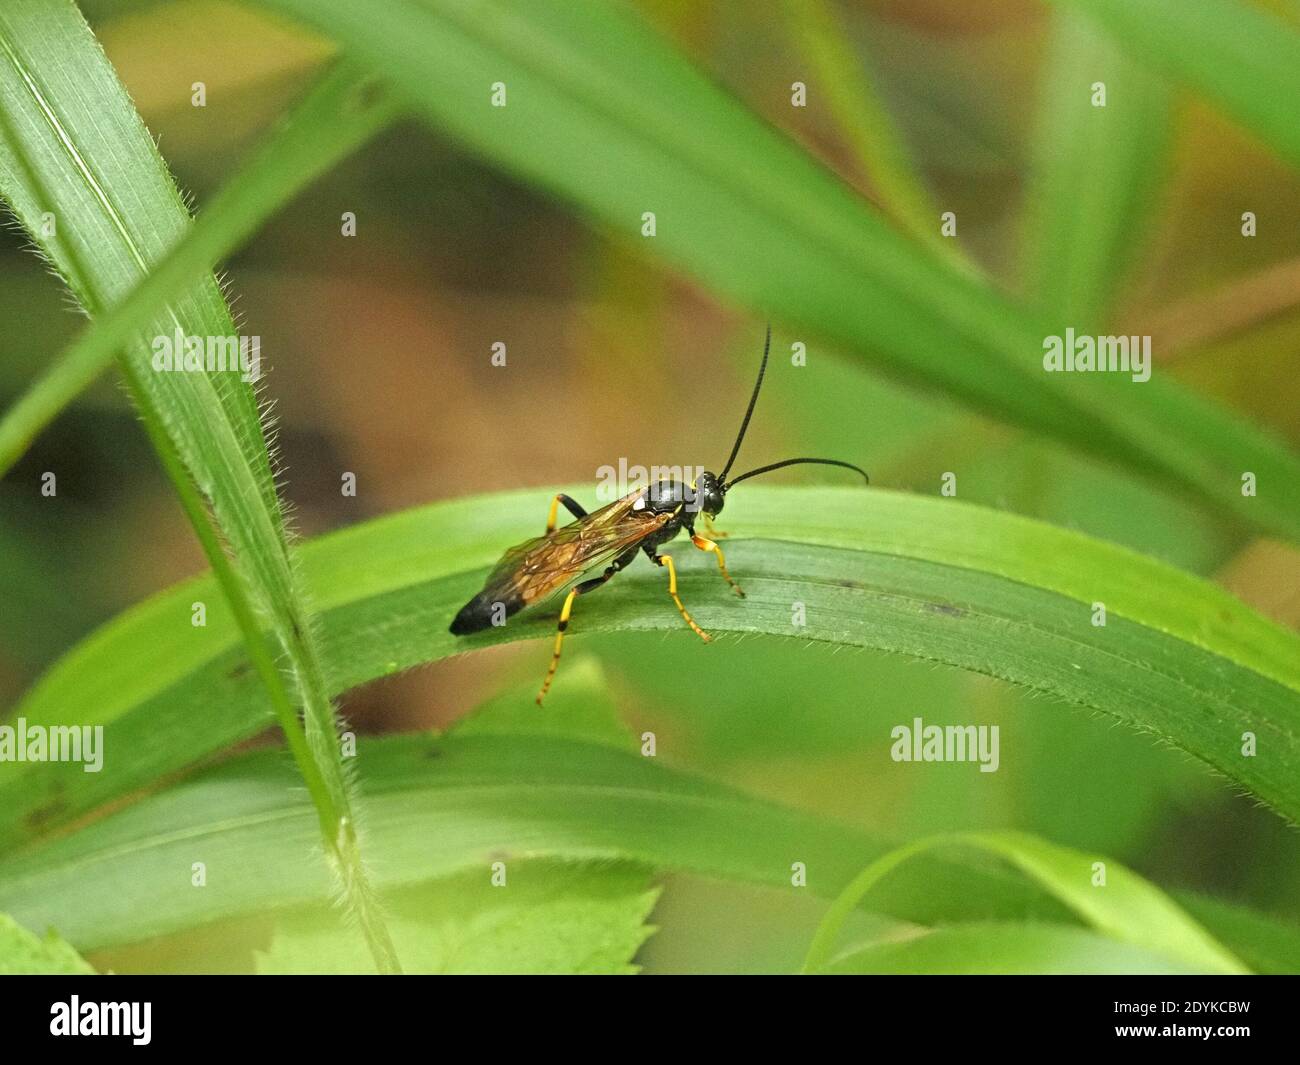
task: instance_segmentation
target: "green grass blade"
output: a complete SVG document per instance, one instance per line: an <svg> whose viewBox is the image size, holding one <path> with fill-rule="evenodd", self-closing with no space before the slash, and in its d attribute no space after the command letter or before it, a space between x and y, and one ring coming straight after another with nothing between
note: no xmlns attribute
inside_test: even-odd
<svg viewBox="0 0 1300 1065"><path fill-rule="evenodd" d="M363 740L359 750L367 786L368 853L373 859L377 887L388 890L474 870L483 876L493 856L505 854L568 861L623 861L835 899L865 865L894 850L892 845L857 829L761 800L606 743L531 733L453 734L444 737L414 736ZM110 948L214 922L319 901L329 890L323 869L298 857L315 837L313 812L293 790L290 769L275 751L246 754L29 854L0 863L0 904L27 927L53 926L82 951ZM1072 911L1031 882L959 851L921 854L880 885L866 901L872 911L920 924L1029 919L1070 924ZM1242 928L1243 956L1253 960L1252 947L1267 940L1274 972L1300 969L1300 935L1277 921L1216 901L1201 920L1233 949ZM175 869L188 869L195 859L206 862L209 886L203 891L175 891ZM792 862L806 865L807 889L791 888ZM557 686L555 712L570 694L572 675Z"/></svg>
<svg viewBox="0 0 1300 1065"><path fill-rule="evenodd" d="M1187 975L1195 971L1163 956L1077 928L1056 925L999 922L982 924L965 924L930 930L910 938L872 944L842 955L817 970L817 974L1036 975L1077 974L1156 974Z"/></svg>
<svg viewBox="0 0 1300 1065"><path fill-rule="evenodd" d="M711 560L687 545L676 547L684 599L701 624L717 634L765 634L841 645L880 648L996 676L1112 716L1196 756L1294 821L1300 813L1300 638L1255 613L1214 585L1127 550L1043 523L953 501L883 491L746 485L727 502L728 563L750 598L730 597ZM117 757L113 774L86 774L65 763L17 765L0 784L0 844L18 844L259 731L266 723L265 699L244 663L237 631L224 612L212 611L199 642L177 627L196 599L212 598L212 585L203 577L158 596L101 629L54 666L16 708L27 721L102 724ZM452 638L446 627L505 547L536 534L553 488L431 505L344 530L304 546L303 573L315 593L331 670L326 683L335 695L368 680L491 643L553 635L555 606L527 611L500 629L467 639ZM579 605L571 630L575 650L586 632L666 629L690 640L665 594L662 571L640 564ZM1257 736L1257 755L1240 756L1246 731ZM1106 606L1106 626L1092 624L1097 602ZM804 604L806 625L793 625L795 602ZM566 486L580 501L588 493Z"/></svg>
<svg viewBox="0 0 1300 1065"><path fill-rule="evenodd" d="M966 846L987 851L1011 863L1061 901L1097 931L1112 940L1157 954L1196 972L1244 974L1250 971L1236 957L1158 888L1117 862L1099 860L1019 832L972 832L921 839L886 854L868 866L834 902L815 935L803 971L814 972L825 966L831 959L846 919L884 878L916 856L939 847Z"/></svg>
<svg viewBox="0 0 1300 1065"><path fill-rule="evenodd" d="M1201 924L1209 929L1239 957L1256 972L1267 973L1295 972L1300 961L1300 927L1261 916L1244 908L1202 895L1178 892L1175 900Z"/></svg>
<svg viewBox="0 0 1300 1065"><path fill-rule="evenodd" d="M810 156L751 114L624 8L590 0L538 0L527 5L446 0L426 5L394 0L359 7L344 0L261 0L259 5L289 15L330 35L384 72L428 120L496 163L575 204L602 225L687 272L723 296L825 337L909 380L944 390L993 414L1129 468L1163 477L1259 527L1300 539L1300 498L1287 487L1300 479L1300 461L1273 438L1158 373L1140 386L1124 375L1044 373L1043 341L1056 327L1010 302L988 284L950 267L890 225ZM1254 498L1241 495L1242 472L1253 472L1261 488ZM507 107L491 107L491 84L507 84ZM656 212L656 236L640 236L644 211Z"/></svg>
<svg viewBox="0 0 1300 1065"><path fill-rule="evenodd" d="M1053 12L1051 42L1043 61L1044 74L1025 220L1025 275L1033 297L1050 320L1084 331L1106 325L1112 301L1141 242L1143 220L1151 214L1151 198L1166 167L1172 121L1172 100L1169 86L1088 19L1068 8ZM1105 106L1093 106L1093 84L1104 84Z"/></svg>
<svg viewBox="0 0 1300 1065"><path fill-rule="evenodd" d="M119 360L142 418L232 608L249 653L316 802L327 855L380 965L391 968L393 952L366 886L346 782L310 618L295 574L254 392L236 373L154 372L148 338L161 335L229 337L237 332L216 284L210 276L137 332ZM119 303L182 236L191 220L157 150L80 13L72 4L14 0L0 15L0 194L91 316ZM275 662L263 644L262 625L268 626L283 661Z"/></svg>
<svg viewBox="0 0 1300 1065"><path fill-rule="evenodd" d="M815 97L821 94L888 212L902 228L940 257L962 270L973 270L955 238L942 237L940 215L885 104L873 87L868 57L853 49L826 0L784 0L785 21L802 57L808 62L815 79L810 87Z"/></svg>
<svg viewBox="0 0 1300 1065"><path fill-rule="evenodd" d="M770 885L789 887L792 861L804 861L812 894L833 898L868 861L890 849L857 830L772 804L608 745L531 734L458 736L363 739L357 752L366 780L367 843L378 887L385 889L489 866L491 853L586 861L617 859ZM315 836L313 812L293 790L291 772L279 752L265 751L238 758L0 867L0 907L28 927L51 925L82 951L132 942L221 919L319 900L329 893L325 870L298 857ZM939 860L916 867L929 883L923 892L914 880L872 904L897 905L911 917L925 920L960 901L987 917L1024 913L1035 893L1005 875L992 880ZM175 891L169 869L188 869L196 859L206 862L209 886L205 891Z"/></svg>
<svg viewBox="0 0 1300 1065"><path fill-rule="evenodd" d="M341 68L318 86L281 123L253 157L218 191L190 229L122 301L98 317L27 393L0 417L0 477L20 458L34 437L111 363L116 354L167 305L175 301L233 252L290 198L391 121L396 112L387 93L352 69Z"/></svg>
<svg viewBox="0 0 1300 1065"><path fill-rule="evenodd" d="M1300 126L1295 119L1295 101L1300 98L1300 33L1294 25L1255 5L1237 0L1052 0L1056 5L1071 7L1092 17L1144 63L1160 68L1212 99L1294 166L1300 166Z"/></svg>

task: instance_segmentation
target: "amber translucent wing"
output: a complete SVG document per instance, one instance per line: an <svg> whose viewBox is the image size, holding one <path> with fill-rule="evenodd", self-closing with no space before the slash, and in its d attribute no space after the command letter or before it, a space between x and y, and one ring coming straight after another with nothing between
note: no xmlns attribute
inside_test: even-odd
<svg viewBox="0 0 1300 1065"><path fill-rule="evenodd" d="M633 508L641 493L633 493L549 534L531 539L508 549L488 576L482 594L487 598L528 605L547 596L584 572L616 557L670 520L671 513L651 513Z"/></svg>

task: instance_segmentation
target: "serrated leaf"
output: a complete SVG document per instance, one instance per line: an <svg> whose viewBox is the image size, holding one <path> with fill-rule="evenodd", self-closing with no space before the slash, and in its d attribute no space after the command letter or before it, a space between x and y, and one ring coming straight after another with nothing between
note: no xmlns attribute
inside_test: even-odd
<svg viewBox="0 0 1300 1065"><path fill-rule="evenodd" d="M9 915L0 913L0 975L51 975L91 974L96 971L74 949L51 930L43 937L39 937L15 922Z"/></svg>
<svg viewBox="0 0 1300 1065"><path fill-rule="evenodd" d="M403 972L410 974L615 974L636 972L631 960L652 931L645 923L659 894L645 869L623 864L562 864L531 861L509 862L501 886L494 886L490 866L385 894L383 901ZM262 974L368 973L374 968L355 937L340 935L336 914L325 908L314 908L280 917L271 947L257 955L257 971Z"/></svg>

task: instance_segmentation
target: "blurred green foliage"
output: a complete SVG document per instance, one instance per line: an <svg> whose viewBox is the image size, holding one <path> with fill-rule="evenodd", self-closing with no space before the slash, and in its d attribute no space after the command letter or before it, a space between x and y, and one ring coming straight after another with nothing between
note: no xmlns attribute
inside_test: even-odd
<svg viewBox="0 0 1300 1065"><path fill-rule="evenodd" d="M920 202L958 213L961 253L998 299L1168 338L1155 372L1295 449L1300 443L1300 294L1269 274L1300 259L1300 183L1290 134L1266 143L1274 118L1218 81L1212 37L1202 53L1156 49L1144 34L1117 36L1122 3L825 3L835 51L819 59L789 23L791 4L645 2L631 6L660 34L906 234ZM296 525L308 535L439 498L589 478L607 461L715 464L727 451L754 363L754 318L544 187L486 161L453 136L407 121L332 170L255 236L223 269L243 328L262 337ZM985 677L901 657L766 638L702 646L686 637L623 632L574 640L602 663L615 709L635 734L655 730L665 764L897 841L970 829L1019 829L1081 851L1109 854L1167 890L1192 890L1300 922L1300 843L1289 826L1181 754L1115 724ZM860 357L881 307L866 307L847 328L810 338L807 367L776 358L745 453L756 462L791 454L834 454L866 465L878 485L936 495L944 472L958 471L959 498L1082 530L1219 582L1291 628L1300 622L1300 566L1296 552L1178 486L967 407L960 396L896 377ZM0 704L12 704L63 652L107 619L205 564L121 388L105 380L74 401L0 484ZM143 2L82 5L180 185L203 204L318 71L328 45L249 6ZM637 962L650 971L797 969L826 902L789 891L724 883L687 872L667 878ZM441 726L535 678L543 644L527 642L374 682L347 694L342 711L364 734ZM9 408L82 325L19 231L0 234L0 407ZM999 723L1006 752L1000 771L889 761L889 728L918 715L937 723ZM118 969L249 968L278 933L259 926L233 959L200 930L92 959ZM878 134L914 167L914 186L873 172L860 114L816 89L816 74L856 55ZM1286 83L1285 50L1300 32L1289 5L1215 2L1220 11L1246 10L1242 32L1275 25L1260 84ZM1108 131L1050 111L1097 64L1114 70ZM1096 957L1095 944L1076 931L1025 935L1008 956L1035 971L1045 958ZM612 875L629 905L613 918L627 962L642 937L643 874L620 866ZM902 966L949 964L994 942L977 929L951 948L932 941ZM850 941L899 932L893 919L858 914ZM1228 289L1250 313L1227 322L1214 299ZM491 342L509 343L509 372L489 366ZM359 238L338 239L339 215L357 211ZM59 470L59 496L39 497L39 474ZM809 81L809 107L790 108L790 83ZM358 472L358 496L339 495L341 470ZM193 81L207 81L209 107L190 106ZM1239 235L1243 210L1259 217L1258 236ZM1122 92L1140 95L1140 111L1123 110Z"/></svg>

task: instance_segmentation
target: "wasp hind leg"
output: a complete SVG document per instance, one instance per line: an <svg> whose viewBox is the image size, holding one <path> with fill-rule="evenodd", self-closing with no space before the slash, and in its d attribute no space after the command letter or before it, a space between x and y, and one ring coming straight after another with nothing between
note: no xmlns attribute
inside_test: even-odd
<svg viewBox="0 0 1300 1065"><path fill-rule="evenodd" d="M587 516L587 511L579 504L566 494L560 493L555 496L551 502L546 530L547 535L555 531L557 526L558 508L561 503L577 520Z"/></svg>
<svg viewBox="0 0 1300 1065"><path fill-rule="evenodd" d="M668 570L669 580L668 591L681 615L689 627L707 643L713 638L697 624L686 609L678 595L675 567L671 556L656 554L647 548L647 554L655 564Z"/></svg>
<svg viewBox="0 0 1300 1065"><path fill-rule="evenodd" d="M691 539L695 547L703 551L714 553L721 574L724 579L740 597L745 598L745 593L741 588L731 577L727 569L724 555L719 545L712 540L692 533Z"/></svg>
<svg viewBox="0 0 1300 1065"><path fill-rule="evenodd" d="M537 705L541 706L554 678L562 652L562 647L569 621L574 599L601 586L627 565L630 560L636 556L634 552L617 560L599 576L582 582L570 590L564 601L559 618L552 658L542 686L536 698Z"/></svg>

